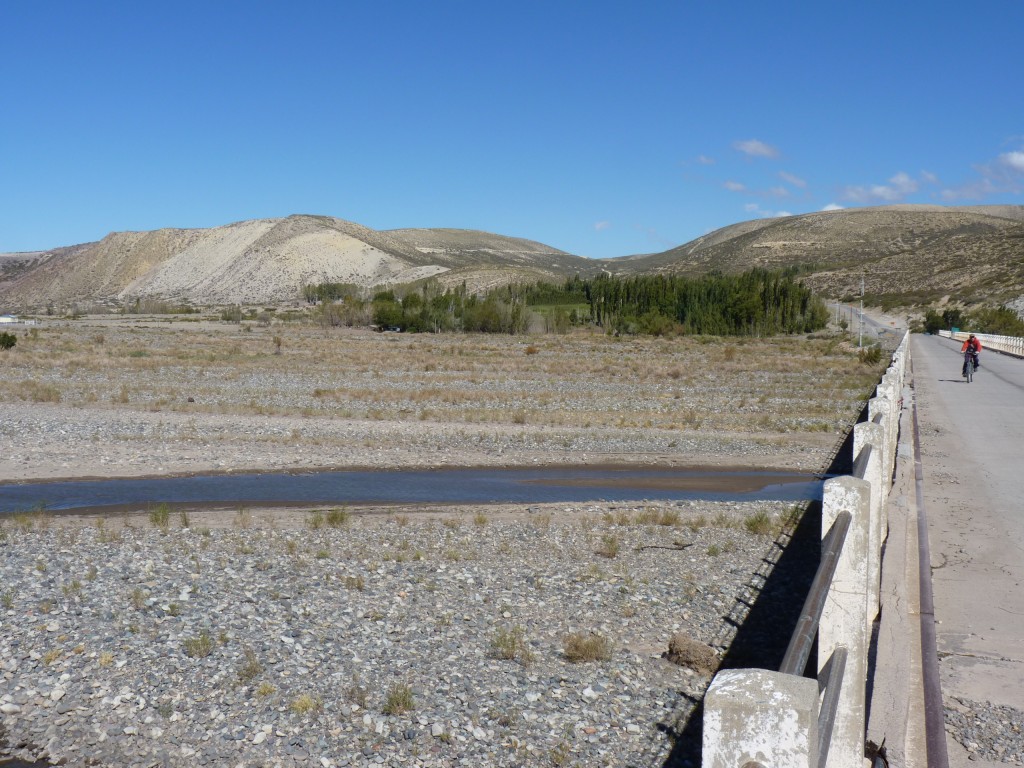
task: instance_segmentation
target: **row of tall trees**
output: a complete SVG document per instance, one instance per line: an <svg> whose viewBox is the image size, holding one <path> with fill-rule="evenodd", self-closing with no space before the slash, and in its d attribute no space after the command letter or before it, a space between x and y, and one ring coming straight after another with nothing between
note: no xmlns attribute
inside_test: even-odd
<svg viewBox="0 0 1024 768"><path fill-rule="evenodd" d="M824 327L830 317L822 301L795 279L795 273L754 270L738 275L711 274L697 278L664 275L624 277L603 275L589 279L574 277L561 284L541 283L507 285L476 296L463 287L442 290L437 281L428 281L417 290L410 290L401 295L393 290L378 292L369 302L356 296L349 285L325 284L304 289L308 301L324 301L323 316L339 317L328 297L338 293L349 318L364 317L377 327L416 332L449 332L522 333L533 324L560 333L575 325L592 324L616 333L665 335L674 333L759 336L812 331Z"/></svg>
<svg viewBox="0 0 1024 768"><path fill-rule="evenodd" d="M677 326L683 333L760 336L813 331L826 326L829 314L823 302L789 273L757 269L736 275L710 274L697 278L664 275L617 278L603 275L583 284L593 323L629 332L658 333L670 326Z"/></svg>
<svg viewBox="0 0 1024 768"><path fill-rule="evenodd" d="M930 333L954 328L979 333L1013 336L1024 336L1024 321L1010 308L1002 306L1000 307L982 307L969 311L958 308L946 308L940 313L934 309L927 310L924 320L924 330Z"/></svg>
<svg viewBox="0 0 1024 768"><path fill-rule="evenodd" d="M372 300L372 322L380 328L394 328L412 332L449 332L453 331L514 334L526 332L528 318L525 303L520 299L503 295L505 291L492 291L483 296L468 293L465 287L441 292L435 283L428 283L421 292L409 292L399 299L393 291L379 292Z"/></svg>

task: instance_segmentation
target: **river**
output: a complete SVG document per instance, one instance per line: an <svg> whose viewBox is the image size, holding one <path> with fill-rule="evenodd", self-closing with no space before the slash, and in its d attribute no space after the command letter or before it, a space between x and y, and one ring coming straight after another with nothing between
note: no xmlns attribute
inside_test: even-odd
<svg viewBox="0 0 1024 768"><path fill-rule="evenodd" d="M633 500L800 501L820 498L822 480L817 475L775 470L704 468L674 469L670 468L592 467L495 468L371 471L356 470L295 473L224 474L0 484L0 514L42 509L60 511L142 508L161 503L187 507L333 505L351 505L537 503Z"/></svg>

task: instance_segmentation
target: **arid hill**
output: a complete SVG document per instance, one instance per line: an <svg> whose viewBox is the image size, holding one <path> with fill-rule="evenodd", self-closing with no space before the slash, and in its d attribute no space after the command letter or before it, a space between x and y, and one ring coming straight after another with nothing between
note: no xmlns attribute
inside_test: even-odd
<svg viewBox="0 0 1024 768"><path fill-rule="evenodd" d="M945 208L937 206L895 206L882 208L850 209L747 222L726 227L667 252L614 260L614 272L701 274L713 269L731 273L756 267L777 268L798 267L807 283L829 297L859 296L862 278L867 297L895 305L936 301L947 295L970 301L1009 301L1024 293L1024 206Z"/></svg>
<svg viewBox="0 0 1024 768"><path fill-rule="evenodd" d="M331 217L296 215L281 219L250 220L208 229L112 233L100 241L37 254L6 254L0 259L0 302L16 309L29 309L54 304L126 303L138 298L155 298L201 305L279 303L299 300L304 283L341 282L369 286L383 286L407 283L433 276L441 276L446 284L466 283L475 288L516 279L555 279L592 266L590 262L535 242L485 233L454 230L401 230L383 232Z"/></svg>
<svg viewBox="0 0 1024 768"><path fill-rule="evenodd" d="M202 305L291 303L298 301L304 284L327 282L352 283L367 287L401 285L433 277L445 286L465 285L474 291L515 281L558 280L577 274L588 276L603 271L621 275L658 273L697 275L710 271L737 272L756 267L798 269L805 281L829 297L859 296L862 279L868 300L897 306L933 302L948 296L958 301L1014 302L1024 294L1024 206L985 206L957 208L934 206L894 206L834 211L737 223L662 253L596 260L578 257L534 241L469 230L447 229L401 229L381 232L334 217L295 215L279 219L249 220L210 229L181 229L112 233L101 241L30 254L0 254L0 309L31 311L50 305L122 304L146 297Z"/></svg>

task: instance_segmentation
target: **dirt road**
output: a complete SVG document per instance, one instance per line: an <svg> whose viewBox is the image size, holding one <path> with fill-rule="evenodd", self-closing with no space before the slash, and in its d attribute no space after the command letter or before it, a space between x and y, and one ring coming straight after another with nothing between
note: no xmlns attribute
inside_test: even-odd
<svg viewBox="0 0 1024 768"><path fill-rule="evenodd" d="M982 367L970 385L960 376L960 343L937 337L914 335L912 342L915 390L920 419L925 505L927 509L942 691L947 708L959 706L957 700L981 703L981 709L1000 707L1024 708L1024 549L1024 361L991 352L982 352ZM948 742L950 766L968 765L966 751L951 738ZM984 760L971 759L971 766L984 765Z"/></svg>

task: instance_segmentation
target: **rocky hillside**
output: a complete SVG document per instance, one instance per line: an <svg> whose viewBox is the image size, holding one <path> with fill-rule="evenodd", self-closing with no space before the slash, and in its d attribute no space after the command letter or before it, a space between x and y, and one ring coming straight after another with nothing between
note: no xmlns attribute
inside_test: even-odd
<svg viewBox="0 0 1024 768"><path fill-rule="evenodd" d="M0 310L37 310L48 305L118 305L145 297L202 305L291 303L299 300L303 284L344 281L369 287L405 284L432 277L448 287L465 283L473 291L521 280L560 280L575 274L587 276L603 271L619 274L737 272L755 267L798 268L808 283L829 297L859 296L862 278L868 300L897 306L942 300L1015 302L1024 294L1024 205L945 208L936 205L851 209L737 223L662 253L591 261L533 241L470 230L444 229L404 229L380 231L332 217L296 215L280 219L251 220L208 229L112 233L101 241L32 254L0 254Z"/></svg>
<svg viewBox="0 0 1024 768"><path fill-rule="evenodd" d="M438 275L447 283L483 287L516 279L555 279L593 266L590 261L531 241L479 232L455 230L401 230L383 232L331 217L296 215L281 219L250 220L209 229L111 233L101 241L37 254L10 254L0 260L0 304L18 309L98 303L119 304L143 297L205 305L279 303L299 300L304 283L345 282L368 286L395 285Z"/></svg>
<svg viewBox="0 0 1024 768"><path fill-rule="evenodd" d="M935 301L949 295L964 300L1010 301L1024 293L1024 206L945 208L937 206L898 206L879 208L852 209L746 222L726 227L677 248L662 253L614 260L609 268L619 272L700 274L715 269L730 273L757 267L774 268L799 267L806 282L828 296L839 297L859 295L863 278L866 296L895 305Z"/></svg>

